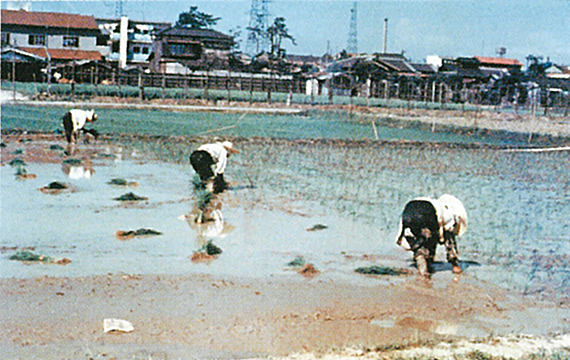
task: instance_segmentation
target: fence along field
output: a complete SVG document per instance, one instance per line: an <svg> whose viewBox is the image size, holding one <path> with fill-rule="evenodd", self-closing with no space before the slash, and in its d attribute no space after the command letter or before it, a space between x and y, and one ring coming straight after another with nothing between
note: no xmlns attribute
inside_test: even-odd
<svg viewBox="0 0 570 360"><path fill-rule="evenodd" d="M272 102L323 105L349 105L417 109L444 109L468 111L489 110L534 116L568 117L570 110L570 97L561 92L553 91L545 91L538 104L534 105L528 99L521 104L515 100L516 90L508 86L489 89L485 84L471 85L434 78L419 79L385 80L373 83L368 89L363 84L333 86L329 91L329 95L306 95L306 86L305 79L297 76L273 74L253 74L234 72L221 73L211 72L190 73L185 75L173 75L136 72L126 73L108 72L102 73L97 69L79 69L63 76L64 83L50 83L46 81L33 83L15 83L3 80L2 87L31 96L46 94L70 98L81 97L106 96L128 98L138 98L142 100L165 99L175 99L247 102Z"/></svg>

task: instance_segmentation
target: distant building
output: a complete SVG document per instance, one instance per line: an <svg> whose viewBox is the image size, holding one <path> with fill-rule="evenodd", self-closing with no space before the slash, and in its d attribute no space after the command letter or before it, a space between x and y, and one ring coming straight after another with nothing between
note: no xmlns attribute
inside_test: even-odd
<svg viewBox="0 0 570 360"><path fill-rule="evenodd" d="M97 50L96 42L99 29L93 16L89 16L61 13L37 12L30 12L23 10L1 10L1 18L2 26L1 33L2 49L9 47L47 60L53 63L87 60L101 60L101 55Z"/></svg>
<svg viewBox="0 0 570 360"><path fill-rule="evenodd" d="M195 29L184 27L172 27L158 34L154 43L153 54L151 62L151 68L155 71L165 72L170 65L167 64L177 63L181 64L185 67L193 70L216 69L224 69L228 68L228 61L229 55L234 45L234 38L212 29Z"/></svg>
<svg viewBox="0 0 570 360"><path fill-rule="evenodd" d="M517 71L522 69L523 64L516 59L512 59L491 57L486 57L477 56L473 57L479 62L479 69L498 69L508 71Z"/></svg>
<svg viewBox="0 0 570 360"><path fill-rule="evenodd" d="M147 64L152 53L153 45L155 39L158 33L171 27L171 23L161 22L152 22L136 21L124 17L120 19L96 19L100 32L97 38L97 47L102 56L108 61L113 62L120 62L121 67L134 64ZM121 48L121 34L123 34L123 48Z"/></svg>

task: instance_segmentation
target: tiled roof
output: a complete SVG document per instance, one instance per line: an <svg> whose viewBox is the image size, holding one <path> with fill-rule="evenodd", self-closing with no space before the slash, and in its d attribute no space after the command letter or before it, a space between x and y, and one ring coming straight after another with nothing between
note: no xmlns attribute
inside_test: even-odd
<svg viewBox="0 0 570 360"><path fill-rule="evenodd" d="M499 58L491 57L487 57L475 56L475 60L476 58L480 63L485 64L495 65L510 66L522 66L523 64L521 63L516 59Z"/></svg>
<svg viewBox="0 0 570 360"><path fill-rule="evenodd" d="M89 16L63 13L41 12L30 12L23 10L1 10L1 19L2 25L20 25L63 28L86 29L92 29L97 30L98 28L97 22L93 16Z"/></svg>
<svg viewBox="0 0 570 360"><path fill-rule="evenodd" d="M49 54L52 60L101 60L101 54L97 51L74 50L66 49L49 49ZM19 49L32 54L45 58L47 58L46 48L19 47Z"/></svg>
<svg viewBox="0 0 570 360"><path fill-rule="evenodd" d="M161 32L160 35L164 35L183 36L187 37L208 38L214 38L228 40L232 40L234 39L230 36L222 33L212 29L195 29L184 27L172 27Z"/></svg>

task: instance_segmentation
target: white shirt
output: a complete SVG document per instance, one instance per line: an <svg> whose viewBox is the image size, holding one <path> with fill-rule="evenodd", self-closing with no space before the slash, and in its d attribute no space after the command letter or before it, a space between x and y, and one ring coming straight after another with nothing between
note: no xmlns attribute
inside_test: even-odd
<svg viewBox="0 0 570 360"><path fill-rule="evenodd" d="M221 143L217 142L218 143L206 144L201 146L197 149L199 150L208 152L212 157L215 162L215 174L223 174L227 164L228 155L228 151L226 149Z"/></svg>
<svg viewBox="0 0 570 360"><path fill-rule="evenodd" d="M71 115L71 118L73 126L73 131L76 131L82 129L87 121L91 121L94 115L94 111L87 111L78 109L74 109L69 111Z"/></svg>

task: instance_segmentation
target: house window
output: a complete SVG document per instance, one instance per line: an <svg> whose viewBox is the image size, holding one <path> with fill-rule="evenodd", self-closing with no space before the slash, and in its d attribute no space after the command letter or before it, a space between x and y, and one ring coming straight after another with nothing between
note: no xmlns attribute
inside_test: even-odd
<svg viewBox="0 0 570 360"><path fill-rule="evenodd" d="M180 57L198 59L202 56L202 50L199 44L185 43L180 43L174 42L172 43L167 43L165 52L167 56L174 57Z"/></svg>
<svg viewBox="0 0 570 360"><path fill-rule="evenodd" d="M96 41L96 45L99 46L107 46L109 41L110 37L109 35L105 35L101 34L102 35L97 35Z"/></svg>
<svg viewBox="0 0 570 360"><path fill-rule="evenodd" d="M138 54L141 52L140 49L140 47L138 46L134 46L133 49L133 53Z"/></svg>
<svg viewBox="0 0 570 360"><path fill-rule="evenodd" d="M4 46L10 45L10 33L8 32L1 32L1 45Z"/></svg>
<svg viewBox="0 0 570 360"><path fill-rule="evenodd" d="M29 35L28 40L28 44L30 45L41 46L45 46L46 44L46 39L45 35Z"/></svg>
<svg viewBox="0 0 570 360"><path fill-rule="evenodd" d="M69 47L78 48L79 46L79 37L77 36L64 36L63 39L63 47Z"/></svg>
<svg viewBox="0 0 570 360"><path fill-rule="evenodd" d="M147 47L143 47L142 50L142 54L149 54L149 48Z"/></svg>

